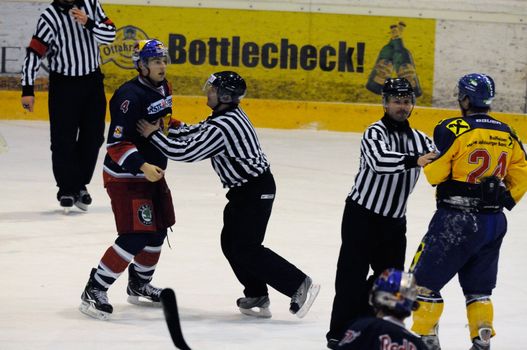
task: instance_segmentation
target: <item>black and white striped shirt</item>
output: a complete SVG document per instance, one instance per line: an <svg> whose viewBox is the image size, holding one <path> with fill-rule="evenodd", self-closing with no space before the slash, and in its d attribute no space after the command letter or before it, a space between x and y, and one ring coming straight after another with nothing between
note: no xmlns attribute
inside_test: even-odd
<svg viewBox="0 0 527 350"><path fill-rule="evenodd" d="M107 44L115 41L116 29L113 23L106 16L98 0L80 0L74 4L87 14L88 20L84 26L76 22L69 13L70 6L61 5L55 0L41 15L37 23L37 27L27 50L22 71L22 86L32 87L43 58L48 57L50 71L68 76L85 76L95 71L100 66L100 59L99 44Z"/></svg>
<svg viewBox="0 0 527 350"><path fill-rule="evenodd" d="M237 187L262 174L269 169L270 164L262 150L254 128L247 116L239 106L232 109L213 114L205 120L195 125L183 125L178 128L170 129L169 138L165 137L160 130L153 133L150 139L169 159L188 162L194 162L209 158L224 187Z"/></svg>
<svg viewBox="0 0 527 350"><path fill-rule="evenodd" d="M405 216L408 198L419 178L421 168L415 164L417 157L435 150L434 142L425 134L408 126L405 130L397 130L386 121L387 116L369 126L365 132L361 141L360 168L349 196L354 201L377 214L388 217L399 218Z"/></svg>

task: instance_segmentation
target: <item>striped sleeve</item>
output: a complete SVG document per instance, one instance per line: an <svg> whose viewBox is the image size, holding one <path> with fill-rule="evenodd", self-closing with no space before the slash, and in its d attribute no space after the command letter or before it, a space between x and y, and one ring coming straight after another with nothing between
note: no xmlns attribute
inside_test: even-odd
<svg viewBox="0 0 527 350"><path fill-rule="evenodd" d="M93 33L95 40L99 43L103 44L107 44L111 43L115 40L116 34L116 28L113 22L107 17L102 8L98 0L90 0L94 2L88 11L91 12L92 8L96 9L91 13L88 13L89 17L85 27Z"/></svg>
<svg viewBox="0 0 527 350"><path fill-rule="evenodd" d="M365 159L371 169L376 173L383 174L397 173L405 170L405 162L406 154L390 150L386 141L389 137L386 131L381 128L377 125L374 125L367 129L361 142L361 146L364 150Z"/></svg>
<svg viewBox="0 0 527 350"><path fill-rule="evenodd" d="M170 159L179 161L192 162L203 160L214 156L224 151L224 136L220 129L212 125L208 125L199 129L199 132L195 132L193 136L185 139L168 139L161 131L157 131L149 137L150 141L166 156Z"/></svg>
<svg viewBox="0 0 527 350"><path fill-rule="evenodd" d="M35 79L43 58L49 49L50 44L54 39L55 32L52 28L48 19L42 15L37 22L37 27L26 51L26 55L22 69L22 78L21 80L22 86L34 86ZM29 95L33 95L32 90Z"/></svg>

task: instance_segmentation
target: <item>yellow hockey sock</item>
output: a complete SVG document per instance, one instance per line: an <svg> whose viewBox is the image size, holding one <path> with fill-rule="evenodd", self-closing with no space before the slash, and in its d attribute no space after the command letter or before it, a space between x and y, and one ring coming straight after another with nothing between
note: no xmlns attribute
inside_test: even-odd
<svg viewBox="0 0 527 350"><path fill-rule="evenodd" d="M419 307L416 311L413 312L413 322L412 331L420 335L436 335L437 326L440 318L443 311L444 305L442 298L426 298L418 297Z"/></svg>
<svg viewBox="0 0 527 350"><path fill-rule="evenodd" d="M471 340L475 338L479 337L479 330L483 328L487 328L491 330L492 337L496 334L493 325L493 307L492 302L488 296L478 296L480 297L471 298L467 297L467 304L466 306Z"/></svg>

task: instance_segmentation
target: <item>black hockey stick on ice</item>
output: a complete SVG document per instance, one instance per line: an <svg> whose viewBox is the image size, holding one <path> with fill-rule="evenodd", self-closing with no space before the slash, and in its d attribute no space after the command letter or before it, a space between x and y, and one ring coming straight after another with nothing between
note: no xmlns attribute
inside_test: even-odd
<svg viewBox="0 0 527 350"><path fill-rule="evenodd" d="M160 297L167 325L173 342L176 348L183 350L191 350L191 349L186 342L183 336L180 322L178 308L176 299L174 291L170 288L166 288L161 291Z"/></svg>

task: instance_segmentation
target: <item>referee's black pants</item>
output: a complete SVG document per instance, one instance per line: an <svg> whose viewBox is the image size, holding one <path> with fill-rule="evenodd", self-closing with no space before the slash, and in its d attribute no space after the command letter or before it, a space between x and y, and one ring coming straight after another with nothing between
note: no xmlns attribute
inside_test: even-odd
<svg viewBox="0 0 527 350"><path fill-rule="evenodd" d="M341 234L342 242L339 255L335 284L335 296L331 315L330 330L326 335L327 339L341 339L350 322L358 317L371 316L373 312L368 302L368 295L374 281L385 269L390 268L404 269L404 265L406 246L406 218L392 218L379 215L359 205L347 198L342 221ZM373 275L368 279L369 267L373 270Z"/></svg>
<svg viewBox="0 0 527 350"><path fill-rule="evenodd" d="M248 297L255 297L268 295L267 285L290 297L294 294L306 277L304 273L276 253L262 245L268 221L271 214L276 189L273 175L268 171L240 187L231 188L226 195L229 201L224 210L224 225L221 235L221 245L223 253L229 262L237 278L244 287L244 295Z"/></svg>
<svg viewBox="0 0 527 350"><path fill-rule="evenodd" d="M50 134L52 157L52 166L55 179L59 189L57 197L64 195L74 195L85 188L90 183L96 164L99 150L104 140L104 136L106 105L102 73L98 70L88 75L79 77L70 77L50 72L49 85L49 97L48 104L50 120Z"/></svg>

